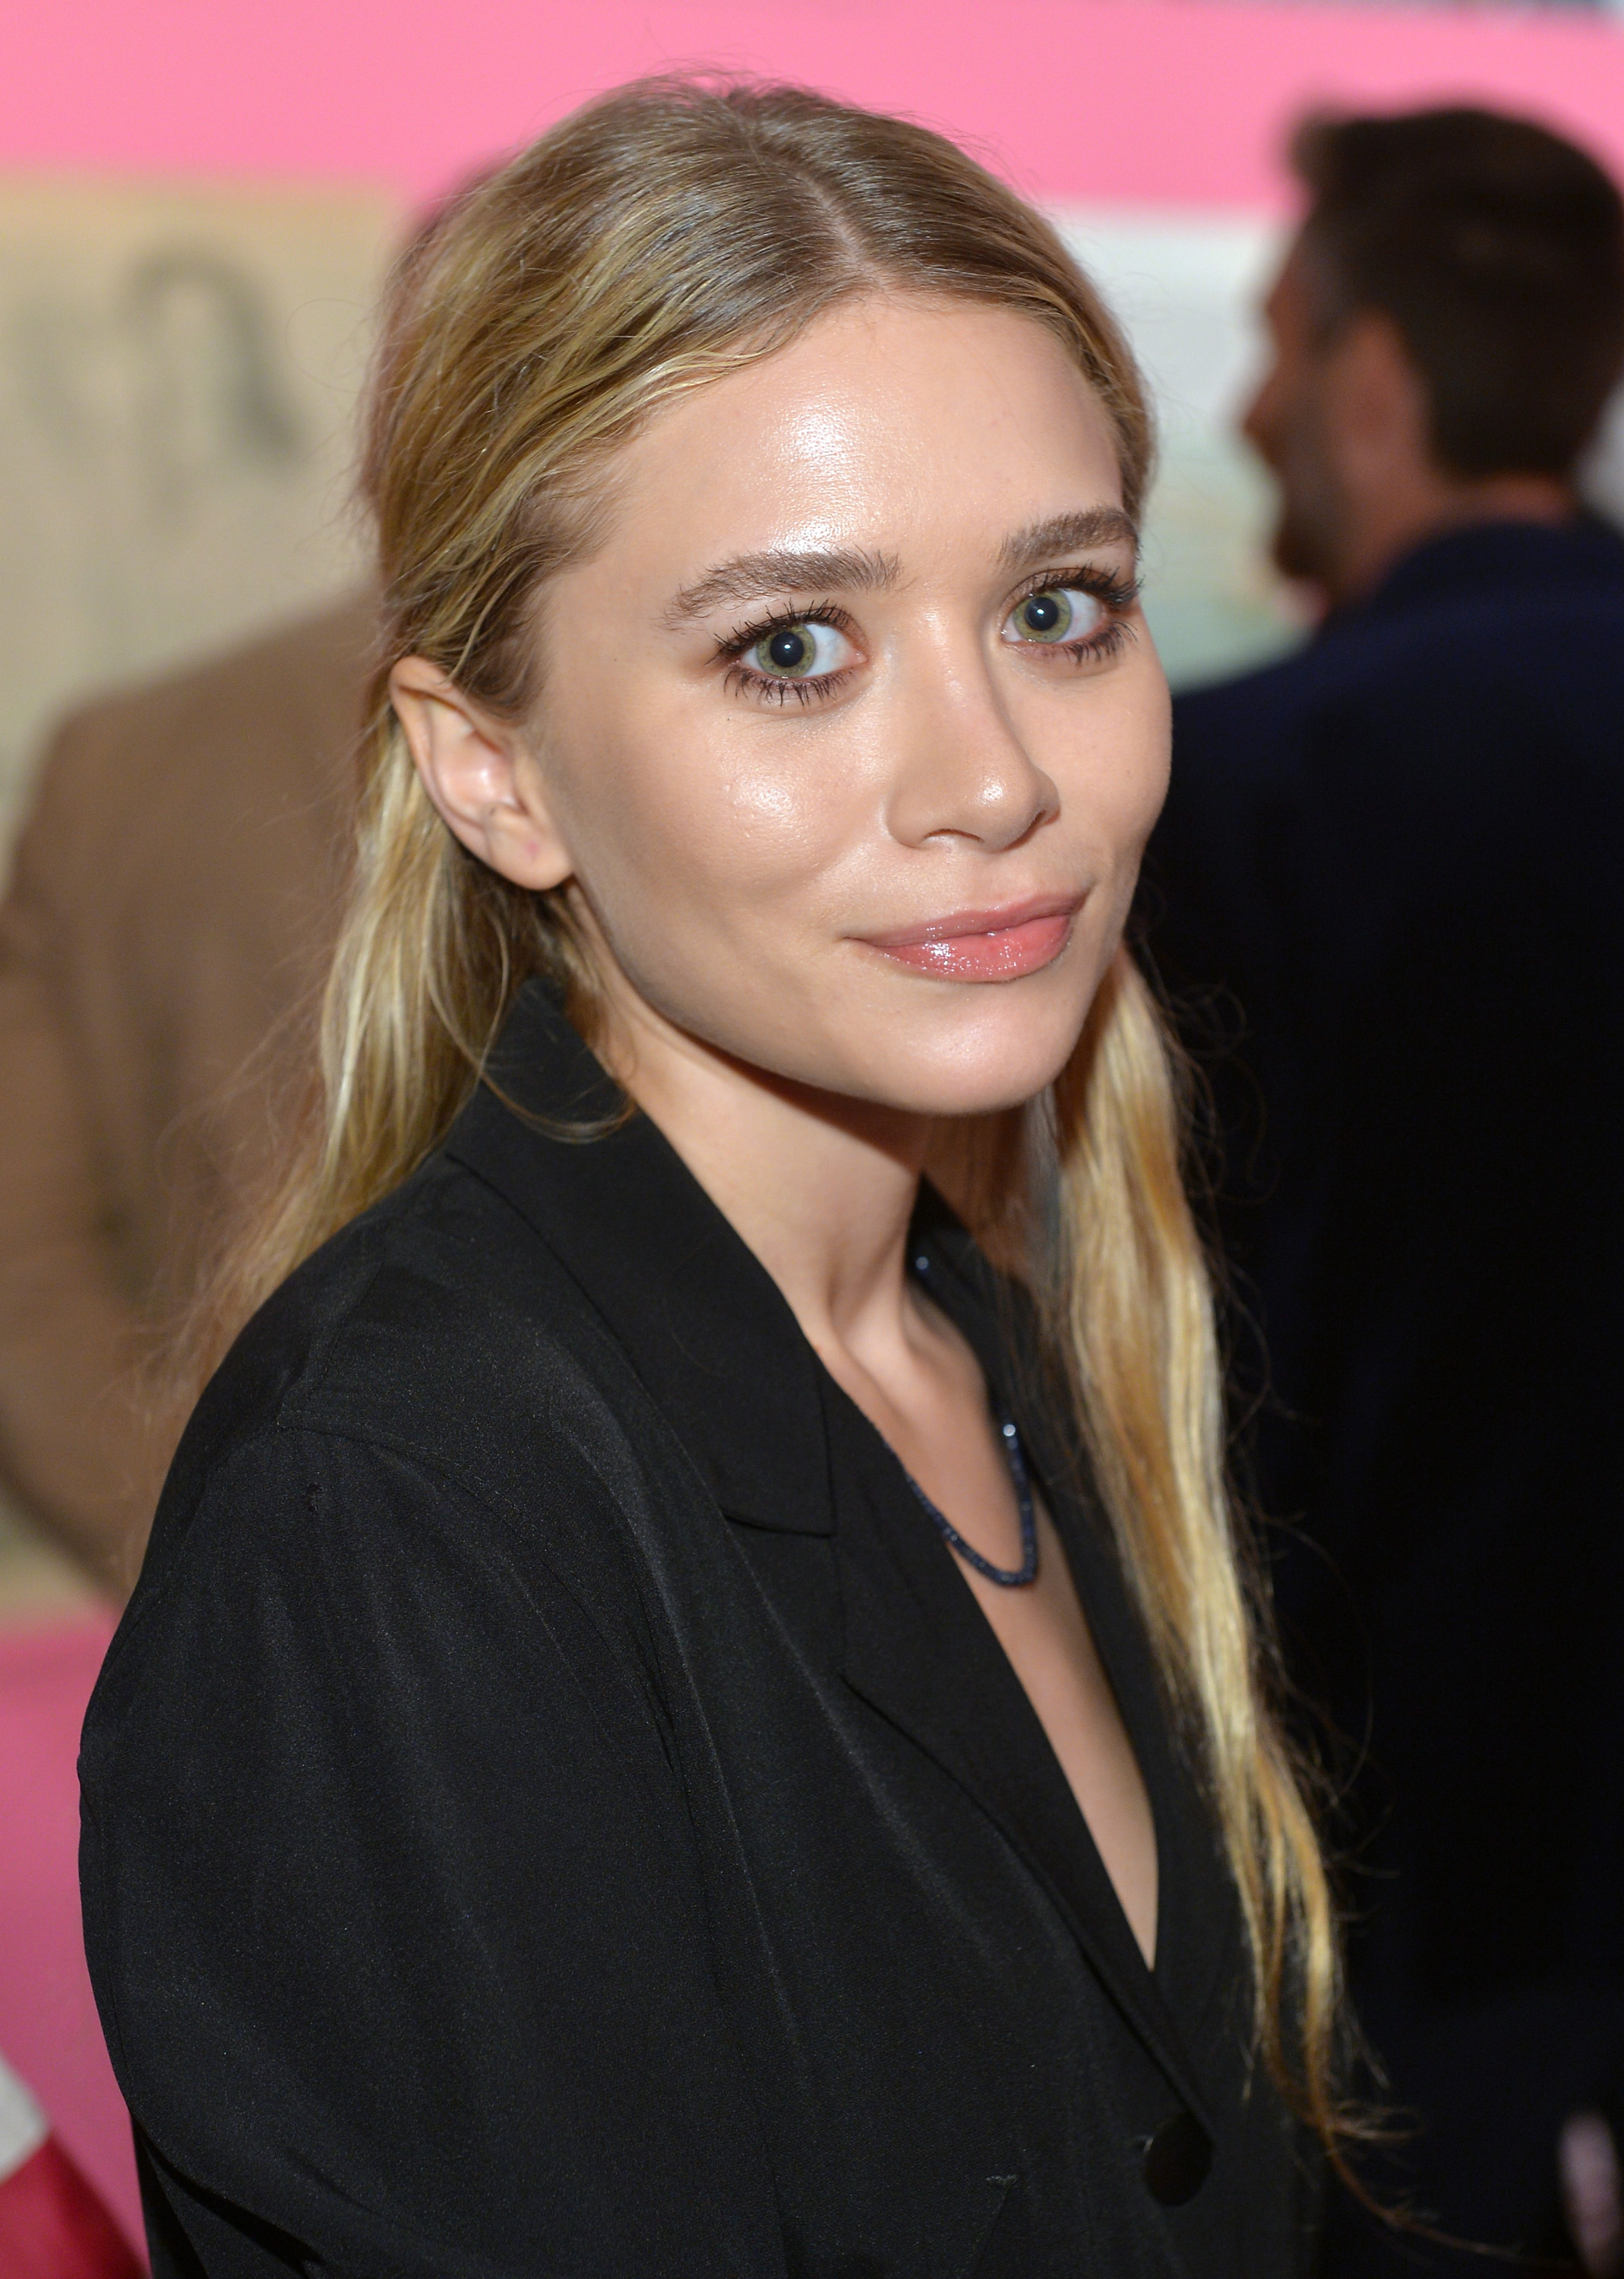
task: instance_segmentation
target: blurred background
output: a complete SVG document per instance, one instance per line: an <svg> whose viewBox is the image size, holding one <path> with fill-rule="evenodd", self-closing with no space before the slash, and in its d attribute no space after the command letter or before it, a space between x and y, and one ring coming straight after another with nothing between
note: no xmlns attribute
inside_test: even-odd
<svg viewBox="0 0 1624 2279"><path fill-rule="evenodd" d="M391 0L393 4L60 0L51 9L13 7L0 42L0 868L54 723L96 694L202 660L353 591L364 558L348 495L350 425L376 288L394 246L439 195L602 87L662 66L710 64L808 81L854 101L913 114L952 134L1053 211L1130 329L1160 404L1163 452L1146 544L1148 611L1176 687L1284 652L1304 634L1291 596L1267 564L1268 487L1231 426L1261 356L1257 309L1297 211L1283 149L1292 123L1315 106L1390 108L1460 100L1520 111L1571 134L1618 173L1624 170L1624 24L1605 7L1242 4L1236 0ZM140 2232L129 2145L78 1956L73 1761L79 1718L112 1620L110 1602L13 1495L0 1511L0 2049L26 2078L133 2238ZM1611 420L1587 479L1595 503L1624 514L1624 420Z"/></svg>

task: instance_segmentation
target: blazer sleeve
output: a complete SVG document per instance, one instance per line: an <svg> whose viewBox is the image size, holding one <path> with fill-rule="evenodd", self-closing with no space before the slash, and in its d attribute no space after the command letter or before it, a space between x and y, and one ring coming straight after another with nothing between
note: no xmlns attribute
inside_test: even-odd
<svg viewBox="0 0 1624 2279"><path fill-rule="evenodd" d="M287 2269L379 2279L626 2279L630 2273L769 2275L784 2267L764 2152L711 1976L693 1840L651 1672L531 1549L537 1538L415 1456L320 1432L269 1431L215 1471L180 1543L164 1542L111 1654L84 1734L82 1866L88 1953L110 2048L141 2139L156 2270L254 2279ZM563 1462L536 1493L578 1540L618 1523L588 1467Z"/></svg>
<svg viewBox="0 0 1624 2279"><path fill-rule="evenodd" d="M0 909L0 1479L120 1594L128 1590L163 1462L136 1387L147 1324L119 1276L112 1237L117 1213L97 1146L59 969L63 930L71 922L53 853L73 819L59 810L58 778L72 766L74 731L67 731L47 760L35 812L19 845L11 887Z"/></svg>

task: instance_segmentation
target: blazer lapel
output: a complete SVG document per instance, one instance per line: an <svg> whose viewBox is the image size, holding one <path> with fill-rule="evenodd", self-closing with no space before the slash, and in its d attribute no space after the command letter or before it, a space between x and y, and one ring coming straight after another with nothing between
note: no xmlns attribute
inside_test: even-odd
<svg viewBox="0 0 1624 2279"><path fill-rule="evenodd" d="M1073 1796L1024 1692L954 1562L916 1508L895 1456L817 1363L776 1286L647 1117L625 1115L624 1100L544 990L533 982L520 991L492 1066L500 1093L482 1086L459 1118L446 1151L509 1199L586 1291L686 1446L722 1510L756 1527L834 1538L844 1619L843 1681L940 1765L992 1821L1050 1894L1103 1984L1191 2109L1211 2127L1164 2002L1145 1967ZM1007 1356L984 1304L969 1239L948 1226L940 1262L964 1280L962 1323L995 1382ZM1097 1608L1071 1531L1076 1521L1048 1499L1119 1693L1123 1684L1105 1635L1129 1620L1116 1596ZM1167 1786L1148 1761L1158 1718L1154 1704L1138 1721L1123 1699L1153 1799ZM836 1515L829 1465L838 1442L843 1475L863 1509ZM925 1196L919 1239L933 1254L946 1208Z"/></svg>
<svg viewBox="0 0 1624 2279"><path fill-rule="evenodd" d="M1072 1793L1026 1695L968 1587L923 1518L902 1508L891 1523L877 1509L872 1526L840 1527L835 1541L844 1631L840 1674L849 1688L934 1760L994 1823L1045 1888L1110 1996L1190 2108L1211 2132L1214 2124L1168 2008L1145 1962ZM831 1416L831 1430L848 1438L852 1420Z"/></svg>

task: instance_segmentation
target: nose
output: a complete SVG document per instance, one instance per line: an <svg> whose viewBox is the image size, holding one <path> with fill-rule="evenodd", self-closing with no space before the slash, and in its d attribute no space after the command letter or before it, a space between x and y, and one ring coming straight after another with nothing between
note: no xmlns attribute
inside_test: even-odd
<svg viewBox="0 0 1624 2279"><path fill-rule="evenodd" d="M1273 469L1278 465L1277 437L1280 420L1283 379L1277 361L1271 364L1252 397L1239 421L1239 431L1267 465Z"/></svg>
<svg viewBox="0 0 1624 2279"><path fill-rule="evenodd" d="M902 845L921 846L940 839L963 839L993 853L1014 846L1060 810L1059 789L1030 752L984 663L977 669L961 654L948 671L940 652L920 661L899 689L905 721L887 812L890 833Z"/></svg>

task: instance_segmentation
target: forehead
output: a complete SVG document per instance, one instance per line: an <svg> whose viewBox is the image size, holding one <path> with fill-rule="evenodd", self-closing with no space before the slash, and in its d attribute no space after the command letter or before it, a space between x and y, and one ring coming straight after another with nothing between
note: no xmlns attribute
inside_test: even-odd
<svg viewBox="0 0 1624 2279"><path fill-rule="evenodd" d="M1121 504L1122 485L1115 437L1098 400L1057 338L1034 319L998 308L875 297L837 307L785 348L700 390L661 411L623 452L613 485L620 503L609 550L669 561L776 547L867 546L909 560L957 547L993 548L1013 529L1072 510Z"/></svg>

